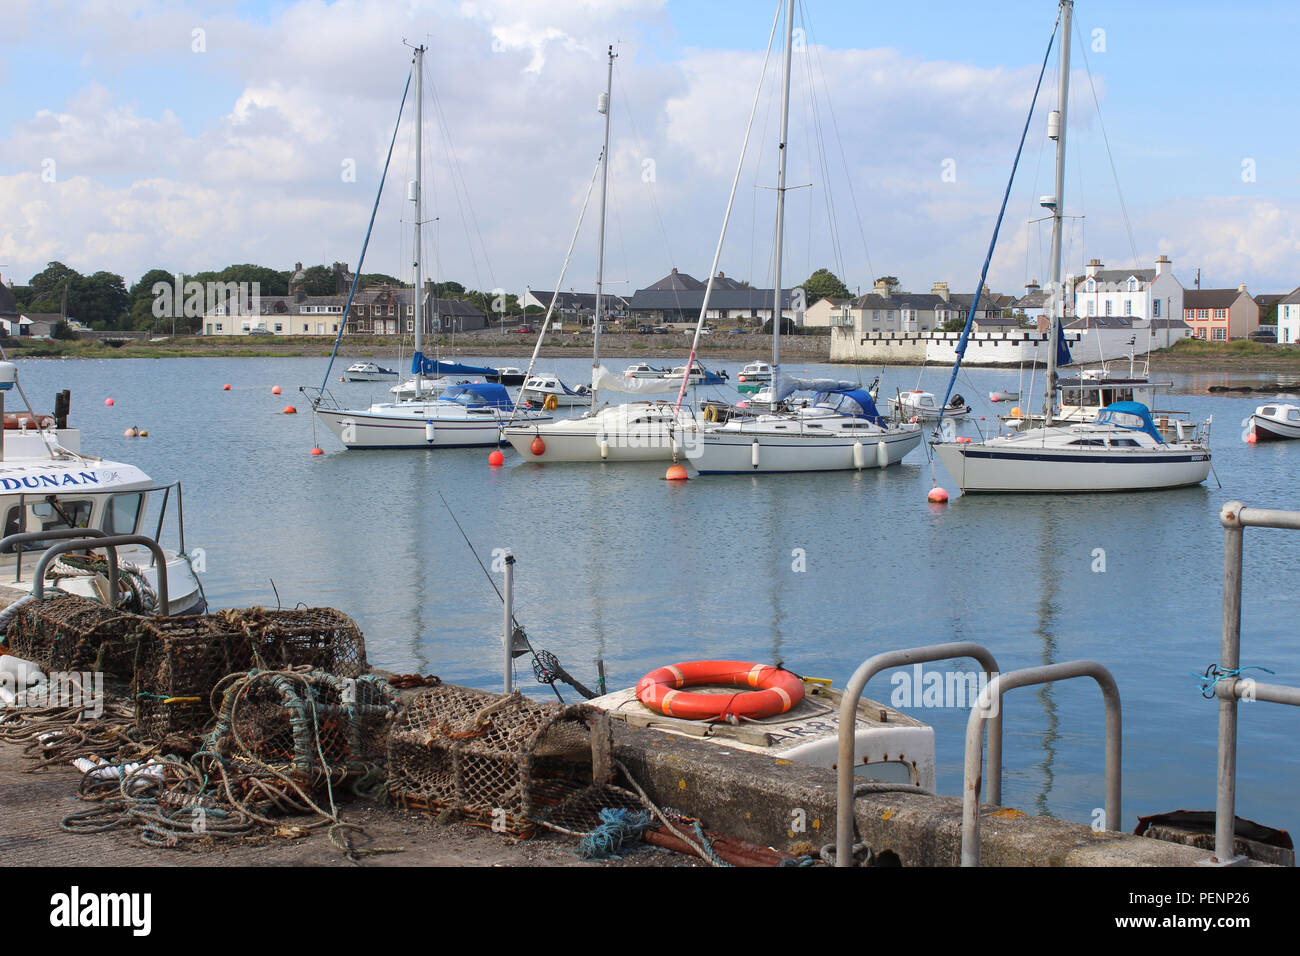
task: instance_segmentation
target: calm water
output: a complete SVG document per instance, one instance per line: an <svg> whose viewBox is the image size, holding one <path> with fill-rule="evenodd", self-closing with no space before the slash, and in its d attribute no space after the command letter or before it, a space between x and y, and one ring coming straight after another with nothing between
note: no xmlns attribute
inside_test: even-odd
<svg viewBox="0 0 1300 956"><path fill-rule="evenodd" d="M961 498L937 462L938 481L955 495L947 509L927 505L931 469L921 448L888 472L705 478L682 485L662 482L663 466L531 465L508 451L505 468L488 469L487 450L346 452L323 427L314 438L311 415L279 415L286 401L305 408L297 386L320 384L324 359L27 360L21 378L38 410L50 408L55 390L73 389L73 417L88 452L137 464L157 480L184 480L188 544L206 551L205 587L214 607L277 603L319 605L339 607L359 620L374 665L495 689L499 686L501 606L439 499L443 493L486 563L493 548L510 547L517 556L516 612L537 646L552 650L576 676L594 682L596 657L605 659L611 688L629 685L653 666L686 658L782 660L799 672L844 682L857 664L879 650L961 639L986 644L1004 669L1088 657L1109 666L1120 686L1124 708L1124 825L1158 810L1214 808L1216 710L1191 675L1218 660L1223 536L1216 515L1225 501L1300 509L1295 477L1300 444L1245 445L1240 423L1262 399L1176 394L1168 405L1215 420L1215 467L1223 484L1143 495ZM1014 691L1006 700L1006 803L1083 822L1103 803L1102 705L1095 684L1076 681ZM1242 662L1270 667L1279 683L1300 684L1292 577L1300 536L1254 529L1247 536ZM1293 712L1276 705L1243 706L1238 813L1267 824L1299 830ZM941 792L959 794L966 711L932 708L912 712L936 728ZM1017 372L964 372L957 389L993 422L988 390L1017 387ZM917 385L942 393L945 370L890 369L881 396ZM335 384L335 393L357 403L381 396L387 386ZM575 382L585 377L589 359L545 362ZM868 695L888 701L892 686L886 673L869 685ZM1198 390L1227 376L1174 377ZM856 378L857 369L812 367L811 373ZM150 429L147 440L121 437L130 424ZM524 666L520 675L530 693L546 696ZM1092 571L1098 547L1105 550L1105 573ZM795 572L796 549L804 549L806 572Z"/></svg>

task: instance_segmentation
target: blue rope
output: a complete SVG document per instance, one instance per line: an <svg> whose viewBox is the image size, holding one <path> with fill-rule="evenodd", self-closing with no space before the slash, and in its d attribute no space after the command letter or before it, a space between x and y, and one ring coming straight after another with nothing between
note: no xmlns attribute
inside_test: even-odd
<svg viewBox="0 0 1300 956"><path fill-rule="evenodd" d="M715 853L709 840L703 830L702 826L698 820L692 823L693 829L703 848L712 862L721 867L732 867L733 865L724 860Z"/></svg>
<svg viewBox="0 0 1300 956"><path fill-rule="evenodd" d="M1249 665L1231 669L1222 669L1216 664L1210 666L1204 674L1193 673L1192 676L1196 678L1201 687L1202 694L1208 698L1215 696L1214 691L1220 681L1238 678L1243 670L1257 669L1269 674L1274 674L1274 670L1258 665Z"/></svg>
<svg viewBox="0 0 1300 956"><path fill-rule="evenodd" d="M333 364L337 356L361 274L366 252L371 235L393 151L396 137L412 77L408 72L408 76L383 171L360 255L350 288L347 302L339 324L339 328L321 388L322 397L329 380ZM415 291L416 296L422 293L418 286Z"/></svg>
<svg viewBox="0 0 1300 956"><path fill-rule="evenodd" d="M635 811L623 808L606 808L599 811L600 824L582 838L577 854L584 859L621 858L620 854L624 847L639 840L643 834L654 825L649 811Z"/></svg>
<svg viewBox="0 0 1300 956"><path fill-rule="evenodd" d="M1034 94L998 216L970 309L957 348L957 356L941 407L940 416L936 423L936 433L940 428L967 346L974 318L983 292L987 274L996 245L1014 180L1045 73L1060 22L1059 16L1054 26L1044 58Z"/></svg>

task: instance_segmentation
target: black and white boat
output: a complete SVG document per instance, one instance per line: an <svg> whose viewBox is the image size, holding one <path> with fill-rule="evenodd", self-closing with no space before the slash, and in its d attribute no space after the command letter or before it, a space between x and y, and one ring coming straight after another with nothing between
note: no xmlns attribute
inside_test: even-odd
<svg viewBox="0 0 1300 956"><path fill-rule="evenodd" d="M349 366L345 373L346 380L350 382L370 382L396 380L398 376L398 371L381 366L374 362L361 362Z"/></svg>

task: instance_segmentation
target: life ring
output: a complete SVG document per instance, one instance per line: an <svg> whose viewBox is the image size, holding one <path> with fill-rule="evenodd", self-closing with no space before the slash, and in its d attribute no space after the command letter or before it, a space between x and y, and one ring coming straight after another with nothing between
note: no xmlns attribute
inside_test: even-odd
<svg viewBox="0 0 1300 956"><path fill-rule="evenodd" d="M696 720L722 720L732 716L760 719L786 713L804 698L802 679L791 672L769 665L735 661L696 661L673 664L648 672L636 685L637 698L647 707L666 716ZM700 685L716 685L759 689L731 695L682 692L680 688Z"/></svg>
<svg viewBox="0 0 1300 956"><path fill-rule="evenodd" d="M558 407L558 400L556 394L549 394L543 403L542 409L548 411L555 411Z"/></svg>

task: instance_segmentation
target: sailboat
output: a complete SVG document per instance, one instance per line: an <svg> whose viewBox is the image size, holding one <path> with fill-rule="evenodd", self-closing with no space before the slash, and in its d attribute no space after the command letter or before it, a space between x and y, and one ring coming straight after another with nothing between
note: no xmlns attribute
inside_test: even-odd
<svg viewBox="0 0 1300 956"><path fill-rule="evenodd" d="M673 377L651 379L616 375L601 366L599 350L602 320L606 211L613 69L616 56L611 45L608 52L607 89L598 99L598 111L604 115L604 142L600 162L601 187L591 390L582 395L562 384L556 376L547 376L558 385L546 391L560 404L591 404L591 410L579 417L548 422L517 420L503 429L503 436L521 455L542 462L669 461L681 452L680 439L683 428L696 422L691 410L681 411L668 401L640 401L602 408L598 404L600 390L637 394L663 394L676 389L684 373L680 371ZM532 396L530 379L522 393ZM545 323L539 336L545 334Z"/></svg>
<svg viewBox="0 0 1300 956"><path fill-rule="evenodd" d="M848 381L783 379L780 368L780 338L782 319L782 266L793 32L794 0L789 0L786 11L781 131L779 144L774 271L770 412L693 429L687 457L700 474L848 470L883 467L899 462L923 440L920 423L889 423L879 414L872 396L860 386ZM812 402L788 411L781 404L799 389L815 392Z"/></svg>
<svg viewBox="0 0 1300 956"><path fill-rule="evenodd" d="M965 492L1078 492L1152 490L1199 484L1207 478L1211 465L1207 421L1171 441L1161 435L1146 404L1130 401L1115 402L1100 410L1092 422L1053 425L1058 384L1058 363L1069 358L1060 333L1066 306L1061 279L1066 141L1073 0L1061 0L1057 26L1060 32L1058 108L1048 115L1048 136L1056 142L1055 193L1041 202L1052 214L1051 341L1048 351L1043 426L978 442L957 439L933 441L934 452ZM978 291L960 340L948 392L952 389L963 356L979 296ZM981 292L998 234L995 229L979 287ZM1000 227L1011 185L1009 181L998 222Z"/></svg>
<svg viewBox="0 0 1300 956"><path fill-rule="evenodd" d="M373 404L363 409L346 409L330 401L323 390L313 402L313 411L347 448L388 449L425 447L448 448L495 446L502 444L501 426L509 420L545 423L552 419L548 413L517 409L505 387L497 383L477 382L447 386L435 394L425 387L429 376L494 373L494 369L465 366L426 358L421 351L424 320L424 286L421 254L422 212L422 166L423 62L425 46L415 47L416 122L415 129L416 178L409 187L408 199L414 206L414 331L415 341L409 399Z"/></svg>

